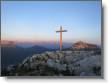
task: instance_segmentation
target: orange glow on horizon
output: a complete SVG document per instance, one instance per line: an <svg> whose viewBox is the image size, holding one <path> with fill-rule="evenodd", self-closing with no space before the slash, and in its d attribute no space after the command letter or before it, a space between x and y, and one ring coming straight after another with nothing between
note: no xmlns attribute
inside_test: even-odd
<svg viewBox="0 0 108 83"><path fill-rule="evenodd" d="M56 43L58 41L54 40L30 40L24 39L26 40L22 39L24 40L12 39L1 39L1 42L6 41L13 41L15 43L31 43L35 44L35 43L39 44L40 43Z"/></svg>

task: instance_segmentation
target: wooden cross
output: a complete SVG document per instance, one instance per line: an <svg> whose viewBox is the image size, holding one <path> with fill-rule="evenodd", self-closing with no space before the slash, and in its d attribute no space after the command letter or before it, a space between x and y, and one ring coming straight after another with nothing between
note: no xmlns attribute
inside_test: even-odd
<svg viewBox="0 0 108 83"><path fill-rule="evenodd" d="M62 26L60 26L60 30L55 32L58 32L56 33L60 32L60 43L59 41L60 45L60 51L62 51L62 32L67 32L67 30L62 30Z"/></svg>

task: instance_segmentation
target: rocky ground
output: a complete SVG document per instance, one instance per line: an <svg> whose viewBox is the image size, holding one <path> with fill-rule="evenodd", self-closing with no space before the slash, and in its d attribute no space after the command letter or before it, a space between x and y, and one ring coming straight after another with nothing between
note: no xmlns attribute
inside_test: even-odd
<svg viewBox="0 0 108 83"><path fill-rule="evenodd" d="M40 54L35 54L31 57L28 57L22 62L17 65L10 65L7 69L2 71L2 75L11 76L101 76L101 63L102 65L101 57L102 59L101 54L101 52L99 51L62 51L48 52L47 50L47 52Z"/></svg>

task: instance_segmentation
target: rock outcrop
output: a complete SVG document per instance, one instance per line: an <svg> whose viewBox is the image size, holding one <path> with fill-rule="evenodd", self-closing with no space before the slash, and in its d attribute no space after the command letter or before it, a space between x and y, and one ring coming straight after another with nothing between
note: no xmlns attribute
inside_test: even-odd
<svg viewBox="0 0 108 83"><path fill-rule="evenodd" d="M96 52L94 51L62 51L48 52L48 51L41 54L35 54L31 57L28 57L22 62L17 65L13 66L12 65L7 68L5 72L5 73L2 74L9 76L101 76L101 54L96 54Z"/></svg>
<svg viewBox="0 0 108 83"><path fill-rule="evenodd" d="M79 41L73 44L73 46L74 49L78 49L91 48L97 48L97 45L93 44L89 44L81 41Z"/></svg>

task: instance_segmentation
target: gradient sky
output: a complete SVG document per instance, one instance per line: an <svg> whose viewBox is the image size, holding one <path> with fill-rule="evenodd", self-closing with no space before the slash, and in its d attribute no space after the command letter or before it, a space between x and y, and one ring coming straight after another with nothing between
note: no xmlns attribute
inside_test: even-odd
<svg viewBox="0 0 108 83"><path fill-rule="evenodd" d="M59 39L59 33L54 32L57 30L59 30L60 25L64 27L62 28L68 30L68 32L63 33L63 41L66 42L75 42L80 40L92 43L100 44L101 42L101 2L99 1L57 1L50 1L52 2L46 1L34 1L24 1L5 1L3 2L2 0L1 7L1 36L2 40L10 40L29 41L39 41L37 42L46 41L58 41Z"/></svg>

